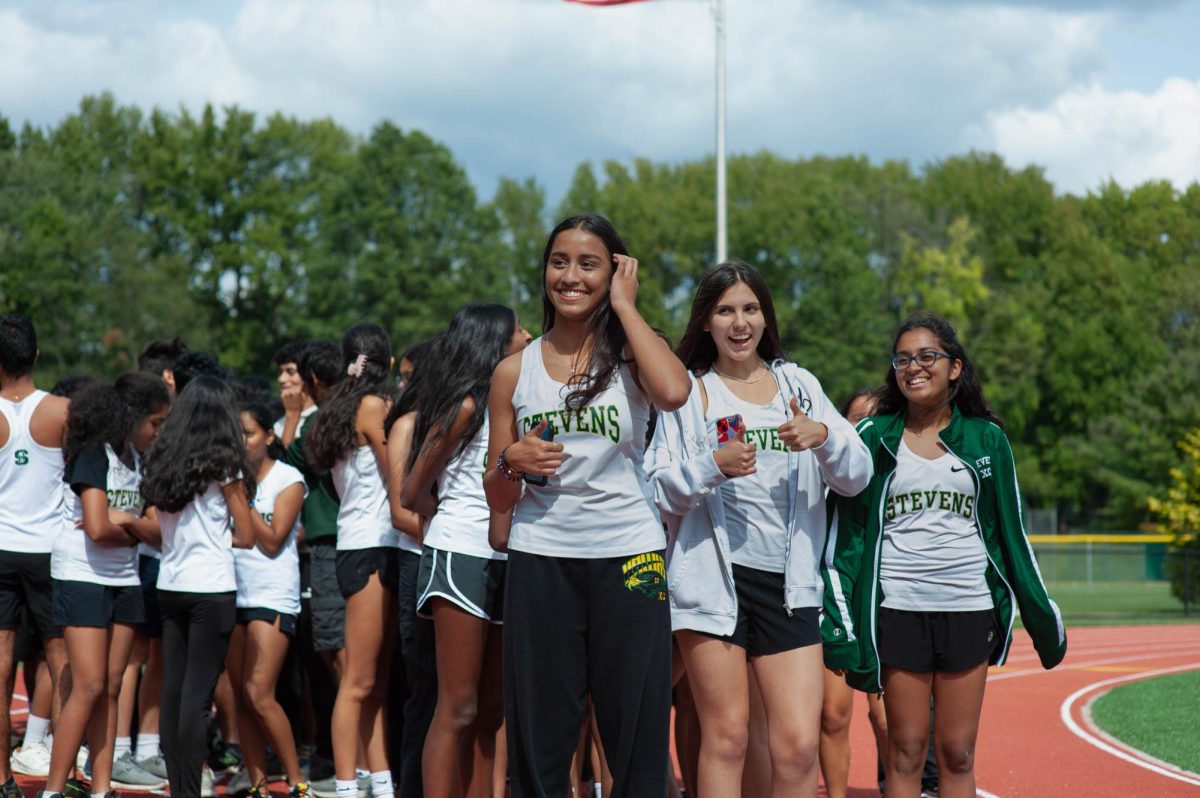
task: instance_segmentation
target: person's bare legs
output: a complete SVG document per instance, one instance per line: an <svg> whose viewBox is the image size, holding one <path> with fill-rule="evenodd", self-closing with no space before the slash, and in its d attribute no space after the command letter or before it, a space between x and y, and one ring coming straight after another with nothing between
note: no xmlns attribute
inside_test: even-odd
<svg viewBox="0 0 1200 798"><path fill-rule="evenodd" d="M130 652L128 662L121 676L116 714L116 738L130 738L132 734L133 718L136 706L141 673L147 655L148 639L143 635L135 633Z"/></svg>
<svg viewBox="0 0 1200 798"><path fill-rule="evenodd" d="M332 721L336 779L344 781L354 780L360 741L364 745L368 768L372 773L388 769L384 731L383 705L386 697L388 667L396 631L394 620L396 615L395 595L383 586L377 572L372 574L363 588L347 599L345 627L345 665L333 711Z"/></svg>
<svg viewBox="0 0 1200 798"><path fill-rule="evenodd" d="M700 754L697 779L699 795L736 797L742 794L742 775L748 745L749 707L748 673L745 650L728 642L690 631L679 631L676 636L686 667L701 726Z"/></svg>
<svg viewBox="0 0 1200 798"><path fill-rule="evenodd" d="M886 798L919 798L921 787L921 776L926 754L929 729L929 708L934 674L907 671L896 668L884 668L883 682L888 731L888 748L885 793Z"/></svg>
<svg viewBox="0 0 1200 798"><path fill-rule="evenodd" d="M851 755L849 734L854 702L853 690L842 677L826 669L824 676L824 694L821 716L820 749L820 766L828 798L846 798Z"/></svg>
<svg viewBox="0 0 1200 798"><path fill-rule="evenodd" d="M749 717L747 741L747 751L741 781L743 798L768 798L771 792L772 777L766 712L757 678L753 669L747 662L748 680Z"/></svg>
<svg viewBox="0 0 1200 798"><path fill-rule="evenodd" d="M751 658L751 667L757 680L766 713L771 770L771 795L775 798L790 798L794 796L816 796L818 783L819 733L825 669L821 645L817 643L783 652Z"/></svg>
<svg viewBox="0 0 1200 798"><path fill-rule="evenodd" d="M953 673L935 673L933 679L935 726L935 751L938 764L938 798L973 798L976 794L974 774L974 753L986 681L988 663L984 662L972 669Z"/></svg>

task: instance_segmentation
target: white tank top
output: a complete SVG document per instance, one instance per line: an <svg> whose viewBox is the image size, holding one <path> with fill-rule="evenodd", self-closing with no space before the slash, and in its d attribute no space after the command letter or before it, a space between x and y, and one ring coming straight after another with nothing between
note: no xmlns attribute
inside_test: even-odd
<svg viewBox="0 0 1200 798"><path fill-rule="evenodd" d="M81 497L68 483L65 488L65 511L61 529L55 540L51 558L51 577L60 580L84 581L113 586L140 585L137 564L137 547L133 545L115 545L94 542L76 522L83 517ZM142 515L143 501L140 494L140 462L135 453L134 468L127 467L108 444L103 444L103 451L107 464L105 479L108 504L111 509L125 511L135 516Z"/></svg>
<svg viewBox="0 0 1200 798"><path fill-rule="evenodd" d="M52 550L55 538L61 528L64 509L64 493L62 483L64 464L61 448L44 446L34 440L30 430L30 421L37 407L48 394L38 389L18 403L0 397L0 411L6 419L9 429L8 441L0 449L0 551L49 554Z"/></svg>
<svg viewBox="0 0 1200 798"><path fill-rule="evenodd" d="M433 548L488 559L506 559L506 555L493 550L487 541L490 514L483 488L483 476L487 466L489 428L485 417L483 425L461 453L452 459L438 478L438 509L429 522L425 543Z"/></svg>
<svg viewBox="0 0 1200 798"><path fill-rule="evenodd" d="M337 539L337 550L357 550L379 547L397 547L407 549L403 542L407 537L413 548L419 551L417 543L393 528L386 490L375 455L369 444L357 448L333 466L331 475L340 498Z"/></svg>
<svg viewBox="0 0 1200 798"><path fill-rule="evenodd" d="M780 393L764 406L750 403L734 395L716 373L710 370L701 378L708 395L707 429L714 446L718 445L716 421L735 414L741 415L746 429L745 441L757 446L756 473L728 480L720 486L719 495L723 504L731 562L745 567L782 574L785 569L790 492L788 447L778 438L777 429L789 419Z"/></svg>
<svg viewBox="0 0 1200 798"><path fill-rule="evenodd" d="M162 555L157 587L164 590L210 594L236 591L229 509L220 483L212 481L204 493L196 496L178 513L159 511L162 540Z"/></svg>
<svg viewBox="0 0 1200 798"><path fill-rule="evenodd" d="M545 369L540 338L522 350L520 375L512 399L519 437L525 435L544 418L554 425L556 440L564 445L564 463L546 486L527 485L515 508L508 548L522 552L559 557L598 558L625 556L664 549L665 535L643 467L645 439L651 407L625 365L620 366L610 385L577 415L564 412L569 387L551 379Z"/></svg>
<svg viewBox="0 0 1200 798"><path fill-rule="evenodd" d="M274 556L268 555L258 544L248 549L234 549L234 558L237 593L236 606L240 608L264 608L291 615L298 615L300 611L300 578L297 536L301 523L299 514L284 544ZM270 526L276 499L281 492L295 484L305 485L302 473L286 463L276 462L258 484L255 499L255 508Z"/></svg>
<svg viewBox="0 0 1200 798"><path fill-rule="evenodd" d="M931 461L914 453L902 439L897 452L897 464L886 499L879 571L884 608L913 611L974 611L992 609L993 603L986 579L987 555L975 522L976 490L969 469L948 452Z"/></svg>

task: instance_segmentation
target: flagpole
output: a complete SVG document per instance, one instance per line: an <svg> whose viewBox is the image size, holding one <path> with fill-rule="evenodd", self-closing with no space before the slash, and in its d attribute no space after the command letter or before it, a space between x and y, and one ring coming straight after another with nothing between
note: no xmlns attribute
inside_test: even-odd
<svg viewBox="0 0 1200 798"><path fill-rule="evenodd" d="M726 162L725 79L725 0L713 0L713 12L715 25L716 69L716 263L727 260Z"/></svg>

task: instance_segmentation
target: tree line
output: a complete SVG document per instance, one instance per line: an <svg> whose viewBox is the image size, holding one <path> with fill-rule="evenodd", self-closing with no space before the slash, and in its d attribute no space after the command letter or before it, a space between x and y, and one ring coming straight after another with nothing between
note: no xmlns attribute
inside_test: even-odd
<svg viewBox="0 0 1200 798"><path fill-rule="evenodd" d="M101 94L51 128L19 127L0 117L0 311L27 313L39 325L43 380L78 371L110 375L131 367L143 341L178 335L239 371L269 373L272 353L283 340L337 336L352 322L369 318L387 326L398 349L442 328L458 305L471 300L507 301L533 332L540 328L540 257L545 235L557 216L591 210L610 216L642 264L640 303L649 321L678 336L697 280L713 262L712 161L582 163L557 207L534 179L503 179L491 199L481 199L449 149L424 133L382 122L363 138L329 120L303 121L277 114L263 118L239 108L143 112ZM1126 189L1110 182L1081 197L1056 193L1039 168L1013 169L994 154L972 153L920 166L855 157L789 159L764 151L729 159L729 252L759 268L772 287L784 341L792 357L816 373L834 401L884 377L892 330L916 308L938 311L956 323L1014 444L1023 490L1030 506L1056 508L1063 525L1131 529L1146 520L1147 497L1160 493L1180 455L1173 444L1200 423L1200 183L1181 191L1162 181Z"/></svg>

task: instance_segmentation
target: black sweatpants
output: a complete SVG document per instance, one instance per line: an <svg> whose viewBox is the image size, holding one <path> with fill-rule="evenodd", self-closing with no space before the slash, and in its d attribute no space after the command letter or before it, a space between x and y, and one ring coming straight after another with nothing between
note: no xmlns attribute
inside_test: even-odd
<svg viewBox="0 0 1200 798"><path fill-rule="evenodd" d="M399 652L404 674L403 737L399 747L401 765L398 786L400 795L406 798L419 798L423 795L422 756L425 740L437 702L437 679L433 621L416 616L420 555L405 551L399 551Z"/></svg>
<svg viewBox="0 0 1200 798"><path fill-rule="evenodd" d="M159 589L158 594L163 626L163 683L160 716L161 745L166 763L172 798L200 798L201 772L207 752L206 736L213 692L224 662L235 621L237 593L193 593Z"/></svg>
<svg viewBox="0 0 1200 798"><path fill-rule="evenodd" d="M570 793L568 774L589 694L594 704L600 736L613 778L612 798L660 798L667 793L669 745L671 634L663 553L656 551L630 557L592 559L563 558L509 552L504 613L504 696L512 798L559 798Z"/></svg>

